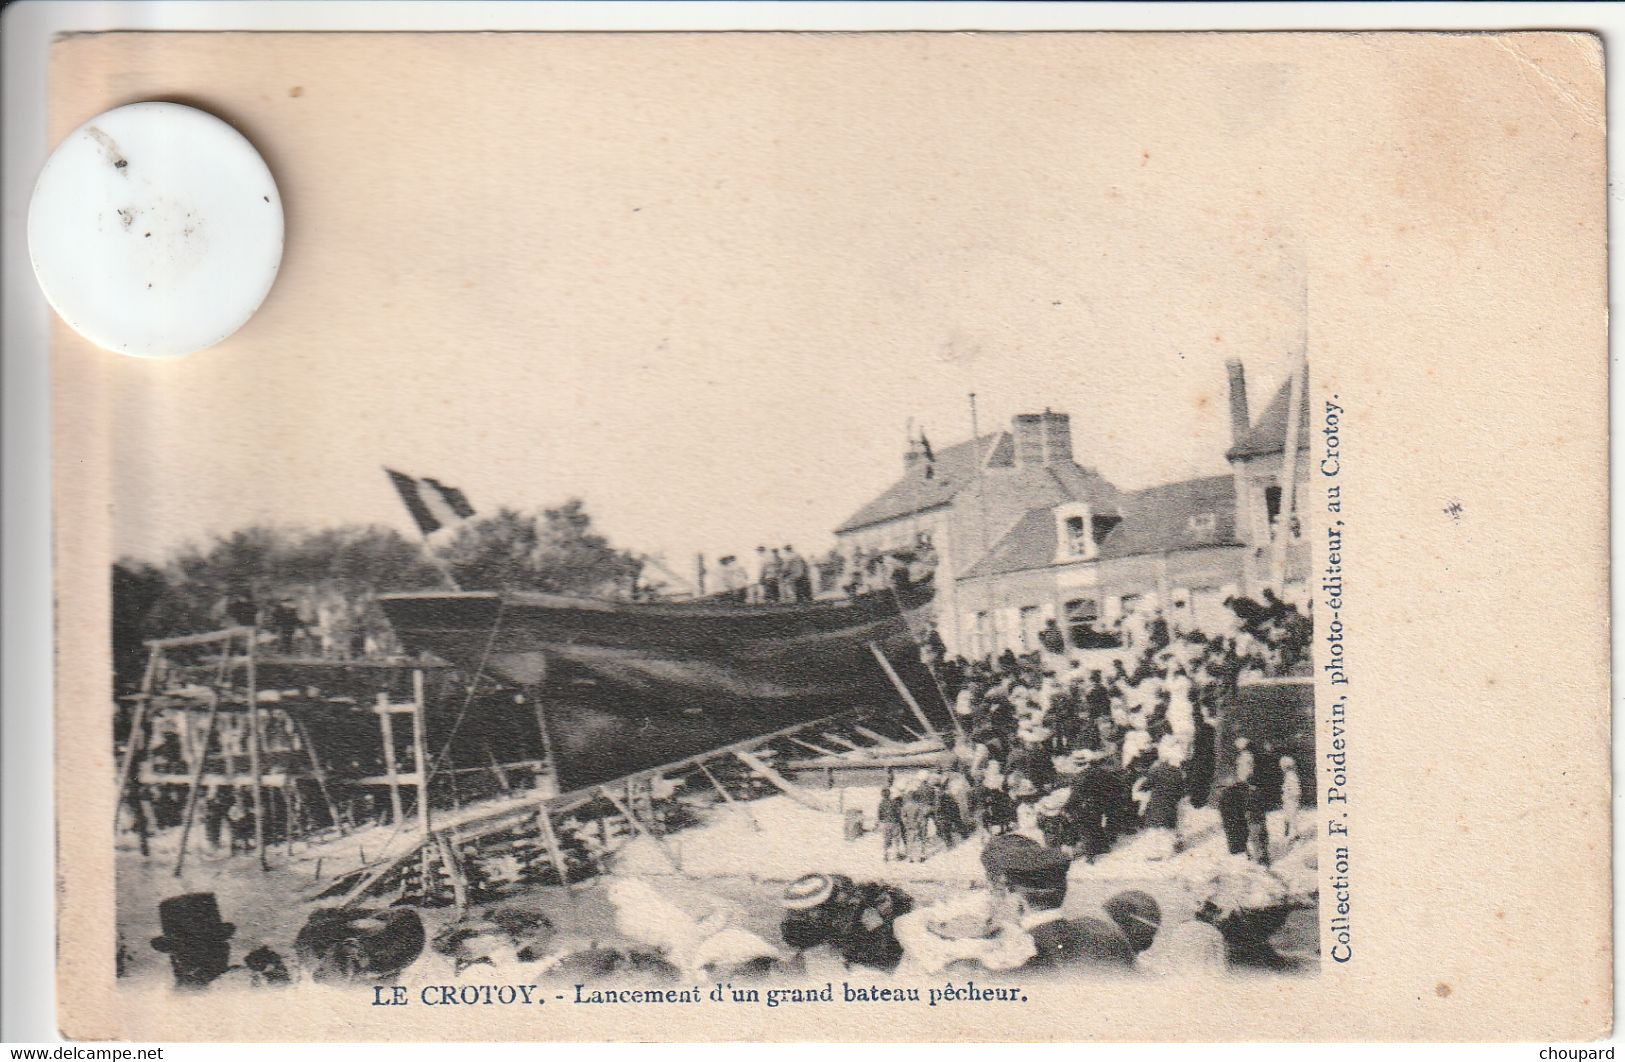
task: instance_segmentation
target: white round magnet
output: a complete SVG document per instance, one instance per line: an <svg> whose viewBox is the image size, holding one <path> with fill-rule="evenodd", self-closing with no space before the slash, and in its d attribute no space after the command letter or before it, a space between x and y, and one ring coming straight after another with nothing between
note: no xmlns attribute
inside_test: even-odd
<svg viewBox="0 0 1625 1062"><path fill-rule="evenodd" d="M28 240L34 270L48 301L68 325L97 345L121 353L152 357L177 356L210 347L236 332L255 312L271 288L282 258L284 218L280 199L268 167L253 146L226 122L193 107L150 101L120 107L92 119L69 135L48 159L36 184L28 216Z"/></svg>

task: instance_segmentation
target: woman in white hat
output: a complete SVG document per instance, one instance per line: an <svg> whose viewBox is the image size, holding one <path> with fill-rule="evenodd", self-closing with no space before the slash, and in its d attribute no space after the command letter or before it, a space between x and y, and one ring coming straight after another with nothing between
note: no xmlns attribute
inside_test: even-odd
<svg viewBox="0 0 1625 1062"><path fill-rule="evenodd" d="M1301 804L1301 782L1294 758L1290 756L1282 756L1278 762L1282 773L1281 808L1283 841L1289 843L1295 835L1295 826Z"/></svg>
<svg viewBox="0 0 1625 1062"><path fill-rule="evenodd" d="M1070 849L1076 842L1073 819L1067 812L1072 793L1071 787L1060 787L1041 797L1036 803L1037 824L1044 838L1044 842L1048 847Z"/></svg>

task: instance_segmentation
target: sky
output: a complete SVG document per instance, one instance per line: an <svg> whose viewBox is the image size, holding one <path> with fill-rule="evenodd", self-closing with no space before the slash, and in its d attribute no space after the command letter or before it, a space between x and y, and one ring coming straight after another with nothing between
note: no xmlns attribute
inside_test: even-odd
<svg viewBox="0 0 1625 1062"><path fill-rule="evenodd" d="M660 555L685 574L697 553L744 553L760 543L827 549L835 526L900 475L910 420L940 449L971 434L967 394L975 391L984 432L1046 407L1071 413L1076 457L1126 489L1227 470L1226 357L1244 359L1256 414L1305 343L1307 253L1294 223L1293 68L1211 56L1200 39L1141 58L1135 48L1072 40L740 37L390 38L335 47L270 39L246 62L216 63L205 40L166 37L127 78L132 93L207 91L264 152L280 184L290 225L282 276L255 320L222 346L169 363L108 357L102 388L115 430L115 554L158 559L182 544L259 521L311 527L361 521L413 530L382 466L460 486L477 509L540 508L578 495L616 545Z"/></svg>

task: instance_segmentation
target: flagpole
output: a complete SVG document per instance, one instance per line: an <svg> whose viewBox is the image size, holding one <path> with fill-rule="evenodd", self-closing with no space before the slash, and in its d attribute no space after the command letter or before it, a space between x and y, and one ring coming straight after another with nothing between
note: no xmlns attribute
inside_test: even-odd
<svg viewBox="0 0 1625 1062"><path fill-rule="evenodd" d="M975 391L968 394L972 433L972 447L975 464L978 506L980 545L980 554L978 561L986 559L989 549L987 527L987 516L983 467L985 461L980 440ZM983 575L985 608L988 619L988 637L987 654L990 660L995 656L993 643L996 639L998 623L994 607L994 594L991 572Z"/></svg>
<svg viewBox="0 0 1625 1062"><path fill-rule="evenodd" d="M427 509L417 495L417 478L384 466L380 466L395 487L397 494L406 506L420 532L422 551L425 557L440 573L452 591L461 593L462 589L447 563L437 556L430 543L432 532L425 521L441 524ZM441 530L446 525L442 524L433 530Z"/></svg>
<svg viewBox="0 0 1625 1062"><path fill-rule="evenodd" d="M462 592L462 588L453 574L449 564L437 556L429 541L429 533L424 533L423 538L423 552L429 560L441 573L453 592Z"/></svg>

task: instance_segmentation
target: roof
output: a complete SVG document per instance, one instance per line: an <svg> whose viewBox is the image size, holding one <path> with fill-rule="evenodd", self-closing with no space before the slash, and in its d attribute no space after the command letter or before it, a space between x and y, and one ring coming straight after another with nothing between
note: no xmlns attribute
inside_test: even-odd
<svg viewBox="0 0 1625 1062"><path fill-rule="evenodd" d="M1263 413L1226 454L1228 460L1261 456L1284 452L1291 382L1296 378L1295 374L1284 381ZM1306 449L1309 445L1309 417L1308 402L1300 403L1299 448Z"/></svg>
<svg viewBox="0 0 1625 1062"><path fill-rule="evenodd" d="M926 477L927 463L922 459L882 493L836 527L838 534L926 511L949 503L960 490L976 477L978 455L992 451L991 464L1009 464L1013 459L1013 440L1008 432L1000 431L956 444L940 452L931 466L932 476Z"/></svg>
<svg viewBox="0 0 1625 1062"><path fill-rule="evenodd" d="M962 576L972 578L1028 570L1048 566L1054 561L1058 546L1053 507L1030 509L998 543Z"/></svg>
<svg viewBox="0 0 1625 1062"><path fill-rule="evenodd" d="M1102 558L1124 557L1220 545L1239 544L1236 529L1236 500L1233 476L1220 475L1182 481L1137 491L1125 497L1123 504L1124 519L1102 542L1099 553ZM1210 512L1214 518L1212 529L1199 529L1191 525L1191 517Z"/></svg>
<svg viewBox="0 0 1625 1062"><path fill-rule="evenodd" d="M1117 495L1122 519L1100 543L1099 559L1106 559L1236 544L1234 477L1224 475L1188 480ZM1031 508L965 576L974 578L1055 566L1059 546L1053 506ZM1192 527L1191 516L1209 512L1215 517L1211 529Z"/></svg>

